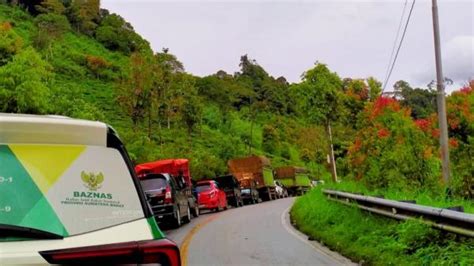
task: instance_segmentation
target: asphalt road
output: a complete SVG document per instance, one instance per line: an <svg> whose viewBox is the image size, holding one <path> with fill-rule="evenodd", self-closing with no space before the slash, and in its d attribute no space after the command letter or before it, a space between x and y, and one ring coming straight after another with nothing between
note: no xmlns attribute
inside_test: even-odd
<svg viewBox="0 0 474 266"><path fill-rule="evenodd" d="M218 213L204 214L178 229L165 231L168 237L173 240L180 246L183 265L322 265L348 265L353 263L313 241L307 241L305 236L294 229L289 223L288 211L294 200L293 198L288 198L232 209Z"/></svg>

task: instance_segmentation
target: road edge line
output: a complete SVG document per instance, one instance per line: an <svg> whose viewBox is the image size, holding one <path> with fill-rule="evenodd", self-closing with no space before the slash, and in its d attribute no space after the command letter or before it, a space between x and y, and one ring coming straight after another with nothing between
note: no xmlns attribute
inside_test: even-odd
<svg viewBox="0 0 474 266"><path fill-rule="evenodd" d="M309 241L306 235L297 230L291 223L289 213L292 206L290 206L284 210L280 217L281 217L281 222L286 231L302 242L309 246L320 253L327 256L332 259L337 261L343 265L358 265L349 259L343 256L338 253L333 251L316 241Z"/></svg>
<svg viewBox="0 0 474 266"><path fill-rule="evenodd" d="M181 262L182 266L187 266L187 255L190 243L197 232L203 227L218 217L218 215L213 215L208 218L202 222L196 225L188 232L184 238L180 247L180 252Z"/></svg>

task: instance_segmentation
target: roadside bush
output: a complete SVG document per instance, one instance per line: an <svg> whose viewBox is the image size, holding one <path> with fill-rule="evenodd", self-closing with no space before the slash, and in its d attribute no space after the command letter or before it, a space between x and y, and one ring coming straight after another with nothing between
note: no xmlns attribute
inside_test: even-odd
<svg viewBox="0 0 474 266"><path fill-rule="evenodd" d="M93 73L96 78L100 78L104 73L111 65L107 60L99 56L87 55L85 56L86 64L87 68Z"/></svg>
<svg viewBox="0 0 474 266"><path fill-rule="evenodd" d="M368 104L366 108L359 118L358 130L355 141L349 149L348 154L351 169L354 173L355 178L362 181L370 188L396 188L401 190L423 188L436 190L438 186L440 164L437 156L433 155L433 150L430 144L430 140L415 124L411 118L408 109L401 108L399 102L393 99L381 97L373 103Z"/></svg>
<svg viewBox="0 0 474 266"><path fill-rule="evenodd" d="M455 194L465 198L474 199L474 160L471 159L474 158L474 79L469 85L464 87L460 91L454 92L447 99L448 119L450 138L450 151L452 166L453 178L452 187Z"/></svg>
<svg viewBox="0 0 474 266"><path fill-rule="evenodd" d="M1 66L9 62L12 57L20 51L23 45L23 41L21 37L13 30L12 25L8 22L0 23L0 66Z"/></svg>
<svg viewBox="0 0 474 266"><path fill-rule="evenodd" d="M53 42L61 38L65 33L71 29L71 27L66 17L62 15L50 13L48 14L42 14L38 16L34 19L35 25L37 26L37 30L33 37L33 43L36 48L41 49L50 49Z"/></svg>
<svg viewBox="0 0 474 266"><path fill-rule="evenodd" d="M312 238L358 263L366 265L474 265L474 239L438 231L416 221L401 222L366 212L357 208L330 201L323 195L321 187L317 187L302 197L297 199L291 210L291 219L298 229Z"/></svg>
<svg viewBox="0 0 474 266"><path fill-rule="evenodd" d="M447 110L450 156L452 175L450 187L455 196L471 199L474 199L474 161L466 158L474 158L474 81L471 81L469 85L458 91L453 92L447 99ZM431 139L431 146L427 147L430 153L435 153L439 148L439 135L438 118L436 114L434 114L424 119L419 119L414 122L420 130L424 133L427 138Z"/></svg>
<svg viewBox="0 0 474 266"><path fill-rule="evenodd" d="M48 63L41 59L40 55L32 48L28 48L13 57L12 61L0 68L0 111L3 112L40 114L48 112L51 106L49 102L50 90L48 82L52 78L51 67Z"/></svg>

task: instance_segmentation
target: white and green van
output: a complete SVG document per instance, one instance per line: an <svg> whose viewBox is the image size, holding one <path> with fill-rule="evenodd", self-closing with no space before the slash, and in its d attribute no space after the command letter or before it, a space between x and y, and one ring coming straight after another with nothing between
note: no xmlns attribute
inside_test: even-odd
<svg viewBox="0 0 474 266"><path fill-rule="evenodd" d="M180 265L179 249L174 243L166 239L156 224L124 146L113 129L104 123L66 118L67 117L5 114L0 113L0 265L86 264L90 265L111 264L139 264Z"/></svg>

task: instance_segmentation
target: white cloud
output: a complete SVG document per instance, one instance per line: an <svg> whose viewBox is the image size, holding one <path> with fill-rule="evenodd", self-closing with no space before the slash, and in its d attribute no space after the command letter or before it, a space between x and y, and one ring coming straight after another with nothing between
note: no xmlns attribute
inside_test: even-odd
<svg viewBox="0 0 474 266"><path fill-rule="evenodd" d="M474 36L458 36L450 40L446 45L445 49L445 54L443 55L444 61L444 74L445 76L457 81L465 81L474 78Z"/></svg>

